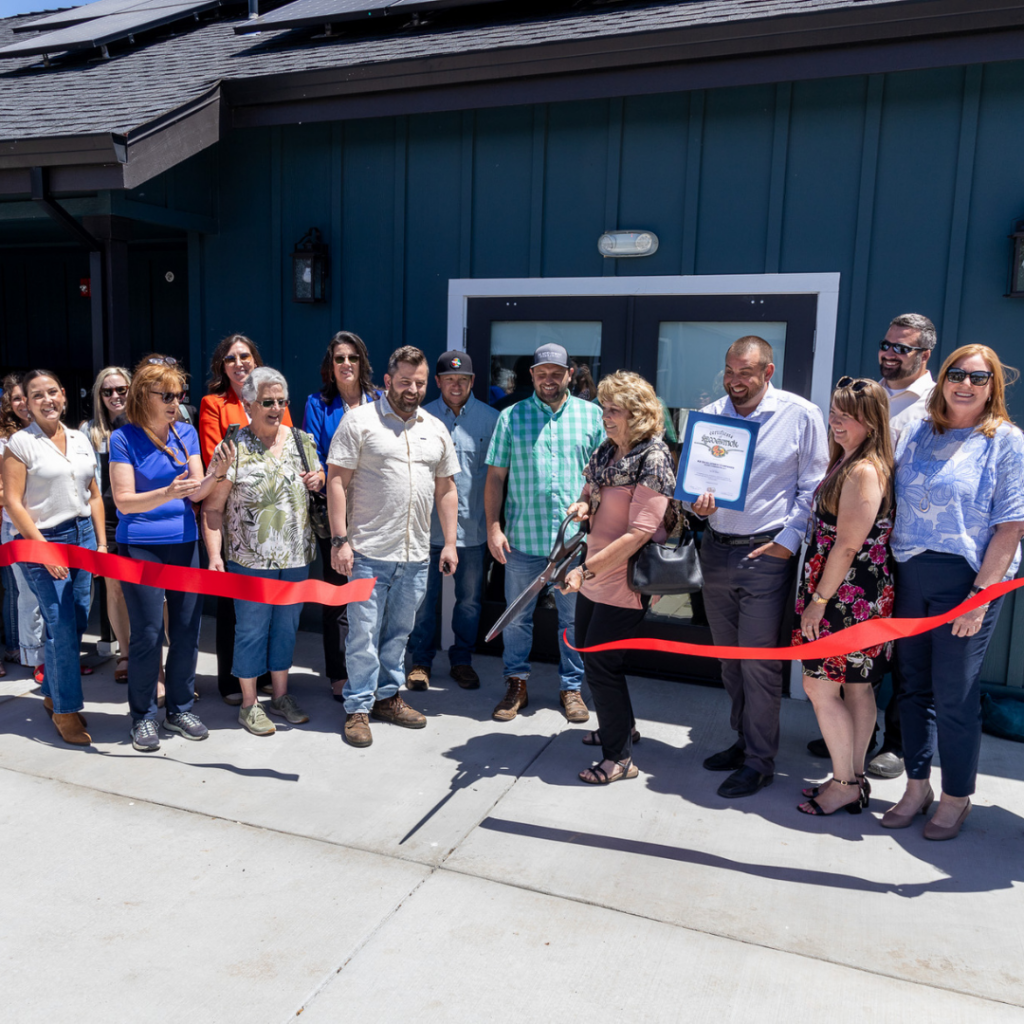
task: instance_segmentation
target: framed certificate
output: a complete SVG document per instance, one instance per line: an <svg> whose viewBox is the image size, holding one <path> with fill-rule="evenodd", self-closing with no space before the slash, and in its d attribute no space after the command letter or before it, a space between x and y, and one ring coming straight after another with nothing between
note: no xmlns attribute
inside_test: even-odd
<svg viewBox="0 0 1024 1024"><path fill-rule="evenodd" d="M677 480L675 496L682 500L695 501L704 493L713 493L717 507L742 511L745 505L747 490L759 424L738 418L724 417L695 411L689 413Z"/></svg>

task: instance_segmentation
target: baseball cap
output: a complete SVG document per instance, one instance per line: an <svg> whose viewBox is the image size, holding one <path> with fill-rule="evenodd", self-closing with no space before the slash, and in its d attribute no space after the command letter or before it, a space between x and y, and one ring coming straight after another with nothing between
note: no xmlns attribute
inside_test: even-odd
<svg viewBox="0 0 1024 1024"><path fill-rule="evenodd" d="M567 368L569 367L568 356L565 348L556 344L550 343L542 346L536 349L534 355L534 361L531 368L543 364L556 364Z"/></svg>
<svg viewBox="0 0 1024 1024"><path fill-rule="evenodd" d="M451 350L442 354L437 361L435 372L436 376L451 375L467 375L472 376L474 373L471 360L466 352L458 350Z"/></svg>

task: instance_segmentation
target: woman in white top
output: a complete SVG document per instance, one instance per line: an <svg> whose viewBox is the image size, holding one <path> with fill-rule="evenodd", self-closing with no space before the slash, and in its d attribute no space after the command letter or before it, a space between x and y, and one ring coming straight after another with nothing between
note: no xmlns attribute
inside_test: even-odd
<svg viewBox="0 0 1024 1024"><path fill-rule="evenodd" d="M4 456L2 469L5 505L13 525L23 539L73 545L106 551L103 502L95 479L96 457L90 442L81 432L66 428L60 420L67 405L65 392L55 374L46 370L30 370L21 382L33 423L10 438ZM22 563L24 575L41 608L46 630L44 650L44 704L63 740L74 745L91 744L81 712L83 706L79 651L88 616L92 574L82 570L36 563Z"/></svg>
<svg viewBox="0 0 1024 1024"><path fill-rule="evenodd" d="M118 521L109 478L109 441L115 420L124 415L127 394L131 376L127 369L117 366L109 366L102 369L95 379L92 394L93 419L83 422L79 429L89 438L97 455L99 472L98 479L106 516L106 535L113 540ZM119 580L106 579L101 581L105 588L107 616L119 649L114 676L115 682L128 683L128 654L130 631L127 609Z"/></svg>

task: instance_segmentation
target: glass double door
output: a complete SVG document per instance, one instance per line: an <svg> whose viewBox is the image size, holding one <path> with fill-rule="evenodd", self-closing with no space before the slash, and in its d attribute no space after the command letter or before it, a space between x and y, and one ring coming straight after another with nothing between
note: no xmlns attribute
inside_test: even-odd
<svg viewBox="0 0 1024 1024"><path fill-rule="evenodd" d="M770 295L535 296L468 299L466 346L476 368L490 367L490 375L477 371L476 388L480 399L503 406L532 393L529 369L535 349L548 342L562 344L578 367L575 377L584 381L581 397L596 399L596 388L586 384L618 369L634 370L653 384L666 412L666 441L677 456L689 413L721 398L725 352L733 342L748 334L766 339L774 350L775 385L810 398L817 299L815 295ZM700 594L661 599L649 612L642 631L646 636L700 643L711 642ZM687 679L716 680L720 677L718 660L631 652L632 671ZM557 660L554 608L538 604L534 656L543 660ZM489 573L479 643L504 606L502 567L494 565ZM501 642L497 640L488 650L496 653Z"/></svg>

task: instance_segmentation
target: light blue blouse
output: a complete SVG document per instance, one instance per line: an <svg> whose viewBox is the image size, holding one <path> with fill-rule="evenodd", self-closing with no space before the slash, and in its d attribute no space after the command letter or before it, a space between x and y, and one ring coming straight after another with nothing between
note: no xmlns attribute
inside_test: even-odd
<svg viewBox="0 0 1024 1024"><path fill-rule="evenodd" d="M978 572L996 525L1005 522L1024 521L1024 434L1014 425L1003 423L991 439L972 428L947 430L944 434L933 433L930 419L910 424L902 433L896 451L896 518L891 543L896 562L904 562L926 550L960 555ZM1019 548L1004 579L1013 578L1021 560Z"/></svg>

